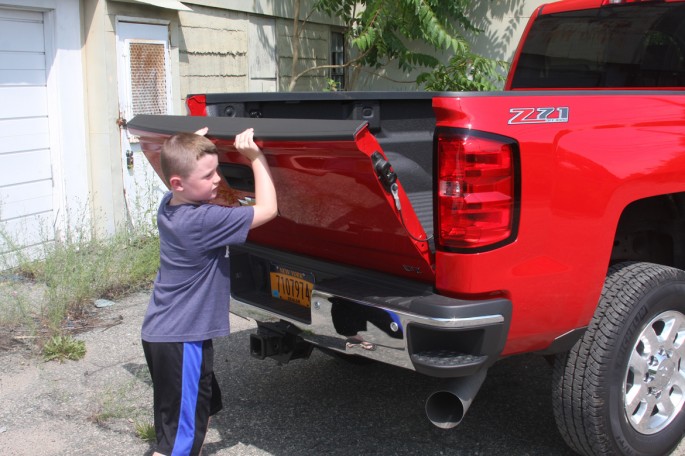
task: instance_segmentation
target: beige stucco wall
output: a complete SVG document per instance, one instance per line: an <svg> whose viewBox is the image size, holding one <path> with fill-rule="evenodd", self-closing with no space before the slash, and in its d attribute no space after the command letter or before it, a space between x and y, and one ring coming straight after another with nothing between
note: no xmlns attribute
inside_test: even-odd
<svg viewBox="0 0 685 456"><path fill-rule="evenodd" d="M193 12L179 11L179 37L178 41L179 55L180 87L181 98L185 99L186 94L199 93L242 92L247 90L248 84L248 35L248 15L244 13L200 6L193 6Z"/></svg>
<svg viewBox="0 0 685 456"><path fill-rule="evenodd" d="M473 39L473 49L478 53L502 60L510 61L520 40L521 36L530 17L538 6L549 1L537 0L528 1L518 0L501 0L488 2L474 2L474 8L471 13L471 17L476 18L473 23L484 31Z"/></svg>
<svg viewBox="0 0 685 456"><path fill-rule="evenodd" d="M278 18L292 19L295 14L295 1L291 0L253 0L249 1L245 0L182 0L184 4L195 10L197 6L211 7L231 11L240 12ZM316 0L301 0L300 18L308 17L314 23L337 24L338 20L318 13L310 14L311 9Z"/></svg>
<svg viewBox="0 0 685 456"><path fill-rule="evenodd" d="M321 24L309 23L302 31L301 35L298 62L293 70L293 56L292 45L294 33L294 25L292 20L280 19L277 23L278 61L280 76L280 90L288 91L293 75L297 75L310 68L328 64L330 57L330 26ZM307 72L298 78L293 91L319 91L325 89L329 71L324 69Z"/></svg>
<svg viewBox="0 0 685 456"><path fill-rule="evenodd" d="M181 96L194 93L246 92L249 88L249 42L248 29L250 16L246 2L188 2L193 12L179 11L180 27L179 42L181 85ZM277 2L280 6L265 2L256 2L253 10L263 12L258 16L269 15L275 18L276 34L276 58L279 90L288 91L292 76L314 65L328 64L329 54L330 25L310 21L302 32L300 52L298 63L294 71L292 66L293 58L292 46L293 32L292 6ZM326 86L327 71L319 70L307 73L299 78L295 87L296 91L323 90ZM233 11L207 6L219 6L237 8ZM330 22L331 19L318 18Z"/></svg>

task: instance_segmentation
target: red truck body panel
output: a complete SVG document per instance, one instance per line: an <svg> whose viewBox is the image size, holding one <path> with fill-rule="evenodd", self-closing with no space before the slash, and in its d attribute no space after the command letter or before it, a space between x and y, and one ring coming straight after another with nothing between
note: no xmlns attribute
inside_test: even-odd
<svg viewBox="0 0 685 456"><path fill-rule="evenodd" d="M479 295L496 292L509 296L513 303L513 319L504 355L546 348L559 335L588 323L594 312L608 264L618 220L626 206L633 201L651 196L685 191L685 93L627 92L617 97L616 93L586 92L567 93L562 100L569 116L566 122L526 122L519 113L530 112L542 107L557 107L560 97L544 92L526 92L525 94L459 95L434 99L438 126L469 128L476 125L485 131L495 131L517 139L521 153L521 202L519 232L515 242L491 251L475 254L436 252L436 287L440 292Z"/></svg>

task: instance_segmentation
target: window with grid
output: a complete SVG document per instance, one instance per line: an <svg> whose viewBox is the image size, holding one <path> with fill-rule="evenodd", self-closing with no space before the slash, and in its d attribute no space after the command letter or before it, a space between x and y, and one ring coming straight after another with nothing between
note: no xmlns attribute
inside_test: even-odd
<svg viewBox="0 0 685 456"><path fill-rule="evenodd" d="M165 57L165 47L163 43L130 42L131 93L132 114L167 114L167 87Z"/></svg>
<svg viewBox="0 0 685 456"><path fill-rule="evenodd" d="M333 32L331 34L331 65L344 65L345 61L345 54L344 37L343 33ZM345 90L345 71L344 67L339 67L335 68L331 68L330 77L336 84L338 90Z"/></svg>

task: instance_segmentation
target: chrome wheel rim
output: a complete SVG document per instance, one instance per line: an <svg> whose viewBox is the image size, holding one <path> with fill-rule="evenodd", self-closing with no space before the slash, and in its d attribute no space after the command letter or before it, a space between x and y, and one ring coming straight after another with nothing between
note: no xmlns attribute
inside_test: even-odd
<svg viewBox="0 0 685 456"><path fill-rule="evenodd" d="M629 355L628 364L623 387L624 408L628 420L633 429L639 433L648 435L658 433L669 425L679 413L685 401L685 364L682 360L685 356L685 315L676 311L666 311L654 317L648 324L643 327Z"/></svg>

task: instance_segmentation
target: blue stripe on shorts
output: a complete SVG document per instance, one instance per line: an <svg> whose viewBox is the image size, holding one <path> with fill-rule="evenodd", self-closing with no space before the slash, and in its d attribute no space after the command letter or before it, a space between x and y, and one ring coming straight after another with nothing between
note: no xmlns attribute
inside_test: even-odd
<svg viewBox="0 0 685 456"><path fill-rule="evenodd" d="M203 342L184 342L182 384L181 403L176 438L174 444L173 451L171 456L184 456L190 454L195 440L196 408L198 397L199 381L201 372L203 353Z"/></svg>

